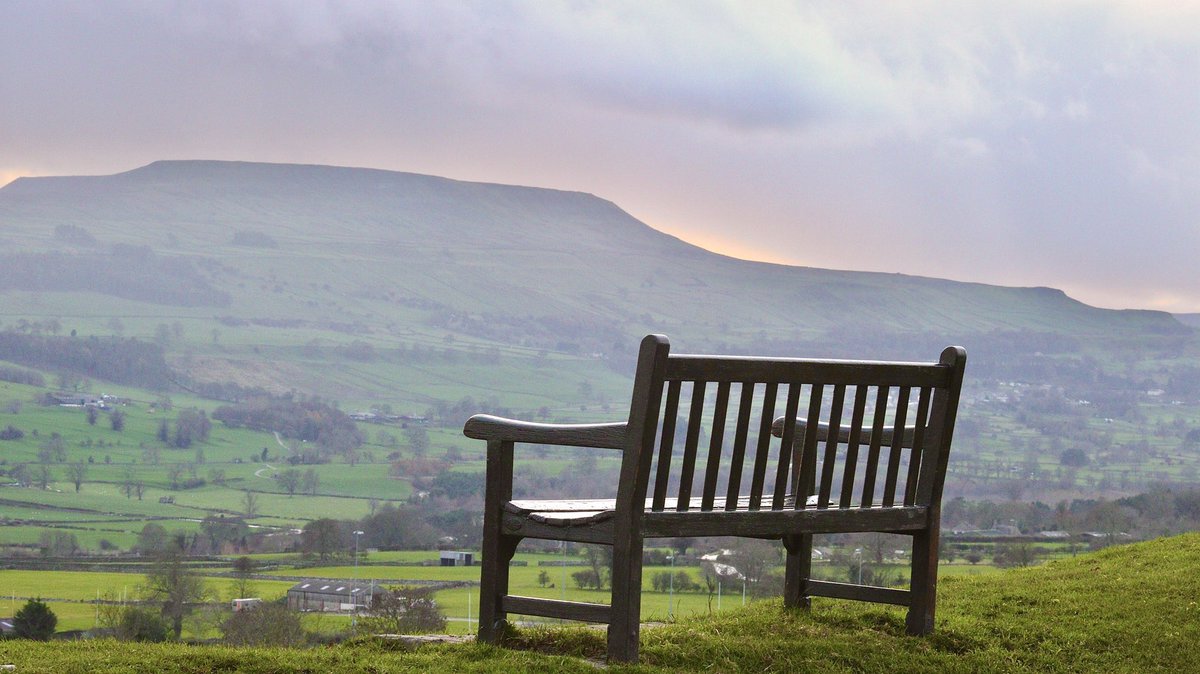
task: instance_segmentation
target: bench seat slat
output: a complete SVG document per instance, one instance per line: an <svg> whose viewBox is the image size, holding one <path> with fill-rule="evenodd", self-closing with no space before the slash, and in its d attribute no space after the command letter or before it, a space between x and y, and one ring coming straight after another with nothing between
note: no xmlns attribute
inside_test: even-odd
<svg viewBox="0 0 1200 674"><path fill-rule="evenodd" d="M643 530L646 537L709 536L733 536L775 538L792 534L844 533L875 531L900 533L927 529L929 509L922 506L907 507L852 509L788 509L776 511L764 510L743 512L732 518L722 512L648 513L643 522Z"/></svg>
<svg viewBox="0 0 1200 674"><path fill-rule="evenodd" d="M721 535L775 538L788 533L839 533L881 531L901 533L927 528L929 509L922 506L909 507L846 509L824 509L743 511L733 514L724 511L646 512L643 521L643 533L648 538L661 537ZM611 543L615 510L570 512L537 511L523 514L505 512L503 518L503 529L530 538L599 543Z"/></svg>
<svg viewBox="0 0 1200 674"><path fill-rule="evenodd" d="M535 512L556 513L574 513L590 511L610 511L615 509L616 499L565 499L561 500L515 499L505 504L505 510L510 513L527 515ZM719 497L715 499L715 510L730 512L749 510L750 496L743 496L738 499L733 511L724 510L726 506L726 499ZM690 510L698 510L702 497L691 497ZM785 495L783 509L792 508L792 499L790 494ZM646 513L651 514L652 500L647 498ZM815 496L808 499L810 505L816 505ZM772 498L769 493L765 498Z"/></svg>
<svg viewBox="0 0 1200 674"><path fill-rule="evenodd" d="M776 522L788 513L807 513L817 518L835 519L853 517L855 513L863 513L862 517L880 526L876 519L893 520L897 530L906 529L915 524L925 525L924 515L928 509L924 507L815 508L817 496L808 497L808 509L795 511L789 494L783 500L783 507L778 510L750 510L750 497L739 498L734 510L726 510L724 499L717 499L714 511L702 511L698 509L701 497L693 497L693 508L686 512L651 512L651 503L647 501L647 509L643 516L647 522L658 520L677 523L700 523L705 525L738 527L737 522ZM612 519L615 514L616 499L580 499L576 500L516 500L505 504L506 519L513 522L525 519L544 526L568 528L593 526Z"/></svg>

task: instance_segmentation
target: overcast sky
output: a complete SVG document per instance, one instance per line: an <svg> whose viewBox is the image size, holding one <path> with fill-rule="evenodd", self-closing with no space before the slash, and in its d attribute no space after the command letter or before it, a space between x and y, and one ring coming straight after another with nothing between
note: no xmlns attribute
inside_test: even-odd
<svg viewBox="0 0 1200 674"><path fill-rule="evenodd" d="M0 0L0 185L19 175L103 174L125 171L158 159L206 158L367 166L487 181L587 191L611 200L648 224L703 246L741 257L831 268L886 271L1010 285L1058 287L1096 306L1200 310L1200 4L1172 2L740 2L447 2L270 0L170 2Z"/></svg>

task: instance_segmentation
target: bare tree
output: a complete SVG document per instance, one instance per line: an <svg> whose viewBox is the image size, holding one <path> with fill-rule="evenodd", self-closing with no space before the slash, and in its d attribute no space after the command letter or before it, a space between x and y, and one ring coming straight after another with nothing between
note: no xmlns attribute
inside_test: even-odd
<svg viewBox="0 0 1200 674"><path fill-rule="evenodd" d="M182 465L176 464L168 468L168 478L170 482L170 488L173 490L179 490L180 480L185 468Z"/></svg>
<svg viewBox="0 0 1200 674"><path fill-rule="evenodd" d="M327 518L322 518L308 522L303 528L301 536L301 543L303 551L308 554L317 554L322 562L345 549L345 533L341 525L335 520Z"/></svg>
<svg viewBox="0 0 1200 674"><path fill-rule="evenodd" d="M28 467L24 464L16 464L9 472L9 476L18 483L21 487L27 487L33 482Z"/></svg>
<svg viewBox="0 0 1200 674"><path fill-rule="evenodd" d="M132 497L134 490L134 472L132 467L127 467L125 470L121 487L121 492L128 498Z"/></svg>
<svg viewBox="0 0 1200 674"><path fill-rule="evenodd" d="M308 468L303 475L301 488L303 492L312 495L316 495L319 483L319 477L314 468Z"/></svg>
<svg viewBox="0 0 1200 674"><path fill-rule="evenodd" d="M252 582L254 573L257 569L258 564L255 560L247 556L243 556L235 559L232 564L234 583L235 598L249 598L254 591Z"/></svg>
<svg viewBox="0 0 1200 674"><path fill-rule="evenodd" d="M258 513L258 509L259 505L258 500L258 495L251 491L245 490L243 496L242 502L243 510L246 519L254 518Z"/></svg>
<svg viewBox="0 0 1200 674"><path fill-rule="evenodd" d="M51 472L46 464L42 463L38 467L35 472L35 480L41 489L45 490L53 479L52 473Z"/></svg>
<svg viewBox="0 0 1200 674"><path fill-rule="evenodd" d="M179 533L174 536L157 557L146 577L145 591L147 600L161 605L163 616L169 620L176 639L181 635L184 618L190 613L192 605L206 598L208 594L204 578L187 566L185 553L189 546L185 534Z"/></svg>
<svg viewBox="0 0 1200 674"><path fill-rule="evenodd" d="M300 483L300 473L295 469L286 469L278 473L275 477L278 484L291 496L295 493Z"/></svg>
<svg viewBox="0 0 1200 674"><path fill-rule="evenodd" d="M410 449L414 456L419 457L424 457L430 447L430 441L427 430L422 426L414 424L405 429L405 434L408 441Z"/></svg>
<svg viewBox="0 0 1200 674"><path fill-rule="evenodd" d="M74 485L76 493L79 493L87 472L87 465L82 462L77 462L68 465L67 470L68 477Z"/></svg>
<svg viewBox="0 0 1200 674"><path fill-rule="evenodd" d="M161 448L156 445L144 445L142 453L143 461L153 465L158 465L161 460Z"/></svg>
<svg viewBox="0 0 1200 674"><path fill-rule="evenodd" d="M745 578L749 584L754 585L761 581L770 569L780 562L782 547L775 542L752 539L739 539L733 547L732 564Z"/></svg>

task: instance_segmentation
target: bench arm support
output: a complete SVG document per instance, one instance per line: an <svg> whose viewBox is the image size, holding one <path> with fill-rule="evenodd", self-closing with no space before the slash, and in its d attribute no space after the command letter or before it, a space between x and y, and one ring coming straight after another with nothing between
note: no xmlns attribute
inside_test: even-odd
<svg viewBox="0 0 1200 674"><path fill-rule="evenodd" d="M885 425L882 429L880 444L884 446L891 446L894 436L894 427ZM915 427L910 426L903 428L902 447L911 447L913 442ZM772 435L782 438L785 418L781 416L773 421L772 428ZM828 441L829 427L828 423L820 422L817 427L818 441ZM842 425L838 432L837 439L839 443L845 443L849 441L851 428ZM796 418L795 423L796 431L802 435L807 429L807 420ZM859 441L864 444L869 444L871 440L871 431L870 427L864 427Z"/></svg>
<svg viewBox="0 0 1200 674"><path fill-rule="evenodd" d="M487 415L474 415L464 425L464 435L470 438L511 443L526 443L618 449L625 447L626 422L586 424L551 424L522 421Z"/></svg>

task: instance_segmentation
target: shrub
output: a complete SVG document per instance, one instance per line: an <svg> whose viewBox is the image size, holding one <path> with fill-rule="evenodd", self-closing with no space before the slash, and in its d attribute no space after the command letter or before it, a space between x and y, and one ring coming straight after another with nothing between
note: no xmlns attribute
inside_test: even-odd
<svg viewBox="0 0 1200 674"><path fill-rule="evenodd" d="M1030 566L1037 563L1039 555L1038 549L1026 542L996 543L993 562L997 567L1004 568L1023 567Z"/></svg>
<svg viewBox="0 0 1200 674"><path fill-rule="evenodd" d="M664 592L672 591L679 592L685 592L698 590L702 588L692 577L687 571L680 570L673 573L669 571L660 571L654 574L651 578L651 582L652 586L655 591Z"/></svg>
<svg viewBox="0 0 1200 674"><path fill-rule="evenodd" d="M303 644L306 638L299 613L288 609L285 605L276 603L262 603L234 613L221 626L225 641L231 645L248 646L295 646Z"/></svg>
<svg viewBox="0 0 1200 674"><path fill-rule="evenodd" d="M17 637L21 638L46 641L54 634L57 623L57 617L47 605L39 599L30 599L15 615L13 621L14 630Z"/></svg>
<svg viewBox="0 0 1200 674"><path fill-rule="evenodd" d="M21 440L25 435L23 431L9 424L6 428L0 431L0 440Z"/></svg>
<svg viewBox="0 0 1200 674"><path fill-rule="evenodd" d="M579 589L588 589L590 588L601 589L603 586L601 578L594 570L588 569L572 573L571 576Z"/></svg>
<svg viewBox="0 0 1200 674"><path fill-rule="evenodd" d="M418 587L392 587L376 594L372 598L369 615L359 620L362 629L375 634L402 634L440 632L446 628L446 620L433 598L433 589Z"/></svg>
<svg viewBox="0 0 1200 674"><path fill-rule="evenodd" d="M115 625L113 625L113 633L116 638L123 641L150 642L162 642L168 640L169 626L160 612L134 606L126 606L119 609Z"/></svg>
<svg viewBox="0 0 1200 674"><path fill-rule="evenodd" d="M1060 461L1063 466L1078 468L1086 467L1090 462L1088 455L1082 448L1077 447L1073 447L1063 451L1060 457Z"/></svg>

